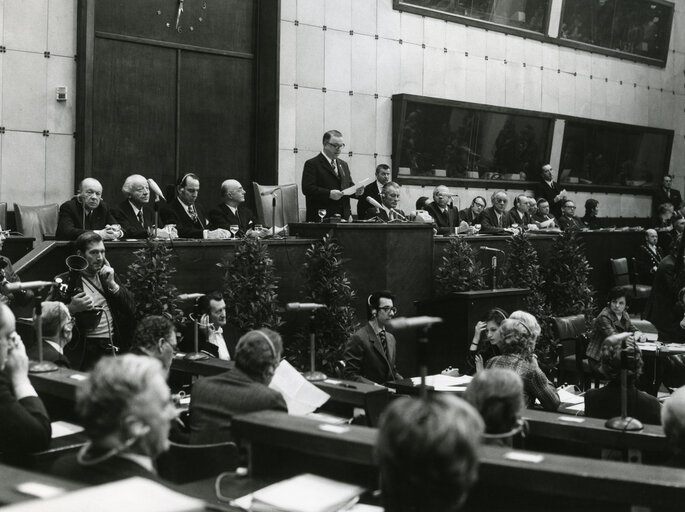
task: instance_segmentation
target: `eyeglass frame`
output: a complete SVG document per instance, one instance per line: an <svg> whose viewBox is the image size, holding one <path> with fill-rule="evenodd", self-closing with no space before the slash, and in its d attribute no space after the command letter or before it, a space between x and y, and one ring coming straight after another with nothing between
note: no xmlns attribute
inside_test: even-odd
<svg viewBox="0 0 685 512"><path fill-rule="evenodd" d="M326 142L326 144L338 150L341 150L345 148L347 146L343 143L344 144L334 144L330 142Z"/></svg>
<svg viewBox="0 0 685 512"><path fill-rule="evenodd" d="M376 309L382 310L386 312L391 312L394 314L396 314L398 310L396 306L381 306L383 307L379 307Z"/></svg>

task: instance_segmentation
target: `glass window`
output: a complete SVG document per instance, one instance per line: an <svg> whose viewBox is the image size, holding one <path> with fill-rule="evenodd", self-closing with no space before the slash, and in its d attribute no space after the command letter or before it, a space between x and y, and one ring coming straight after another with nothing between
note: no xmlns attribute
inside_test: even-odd
<svg viewBox="0 0 685 512"><path fill-rule="evenodd" d="M443 101L438 104L432 104L428 102L406 101L398 130L395 134L399 159L399 174L403 175L482 179L538 180L540 168L548 159L550 134L552 127L552 118L508 109L489 109L483 106ZM393 98L394 102L402 100L400 95Z"/></svg>
<svg viewBox="0 0 685 512"><path fill-rule="evenodd" d="M402 11L404 7L410 6L420 10L425 10L424 15L431 16L431 11L459 18L464 18L530 31L537 32L542 34L546 32L548 11L551 0L399 0L395 0L395 7Z"/></svg>
<svg viewBox="0 0 685 512"><path fill-rule="evenodd" d="M576 121L567 121L564 132L559 175L559 183L579 183L616 186L653 187L667 171L673 133L665 130L660 131L627 125L604 124Z"/></svg>
<svg viewBox="0 0 685 512"><path fill-rule="evenodd" d="M673 11L673 5L656 1L642 0L564 0L559 33L560 38L595 46L618 52L659 60L666 62Z"/></svg>

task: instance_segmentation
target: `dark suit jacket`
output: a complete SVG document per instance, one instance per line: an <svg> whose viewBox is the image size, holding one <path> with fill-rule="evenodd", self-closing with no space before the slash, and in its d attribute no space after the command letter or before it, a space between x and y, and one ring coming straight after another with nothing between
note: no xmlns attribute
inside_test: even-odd
<svg viewBox="0 0 685 512"><path fill-rule="evenodd" d="M132 477L143 477L164 484L166 482L156 475L132 460L116 456L110 457L98 463L86 466L79 463L75 454L73 453L59 458L52 466L51 473L58 475L63 478L91 485L99 485Z"/></svg>
<svg viewBox="0 0 685 512"><path fill-rule="evenodd" d="M658 206L665 203L672 203L674 207L677 211L682 203L682 199L680 191L673 188L670 189L668 193L660 186L655 192L653 198L653 208L654 212L657 212Z"/></svg>
<svg viewBox="0 0 685 512"><path fill-rule="evenodd" d="M345 161L337 159L339 176L335 175L326 157L321 153L315 157L305 161L302 178L302 191L306 198L306 221L315 222L319 220L318 209L326 209L327 218L338 213L344 219L348 219L351 213L349 196L345 196L337 201L331 200L329 196L330 190L342 190L353 185L348 165Z"/></svg>
<svg viewBox="0 0 685 512"><path fill-rule="evenodd" d="M247 231L253 228L256 221L256 218L251 210L243 204L238 205L237 211L239 218L235 215L225 203L221 203L216 207L209 211L208 218L209 216L210 229L223 228L229 231L231 225L240 225L237 236L244 236Z"/></svg>
<svg viewBox="0 0 685 512"><path fill-rule="evenodd" d="M43 344L43 360L55 363L57 366L69 369L71 366L69 359L65 355L61 354L52 346L48 343L44 341ZM27 354L30 360L35 361L39 361L39 353L38 344L34 342L27 349Z"/></svg>
<svg viewBox="0 0 685 512"><path fill-rule="evenodd" d="M85 227L83 221L83 207L76 197L71 198L60 206L56 236L57 240L74 240L81 234L86 231L97 230L101 230L107 225L117 224L117 222L104 201L101 201L98 207L86 216Z"/></svg>
<svg viewBox="0 0 685 512"><path fill-rule="evenodd" d="M51 438L51 423L42 401L37 397L27 397L17 400L14 394L9 374L5 371L0 371L0 433L0 452L15 454L36 452L48 448Z"/></svg>
<svg viewBox="0 0 685 512"><path fill-rule="evenodd" d="M621 415L620 383L619 379L615 379L602 388L588 390L585 394L585 416L607 419ZM643 391L637 390L633 382L627 387L627 409L628 415L637 419L644 423L660 425L661 421L660 417L661 405L657 398Z"/></svg>
<svg viewBox="0 0 685 512"><path fill-rule="evenodd" d="M398 221L396 220L404 221L407 216L404 211L398 208L393 209L401 215L405 217L405 219L398 217L395 219L391 219L386 211L386 210L373 207L370 208L365 211L368 220L369 219L376 217L384 222L389 222L392 220Z"/></svg>
<svg viewBox="0 0 685 512"><path fill-rule="evenodd" d="M663 256L658 246L654 246L654 252L646 242L639 247L635 257L636 269L639 283L652 285L654 279L654 275L659 264Z"/></svg>
<svg viewBox="0 0 685 512"><path fill-rule="evenodd" d="M535 196L537 199L544 198L549 202L550 208L550 212L557 218L561 216L561 201L555 203L554 199L561 191L557 182L553 181L551 187L544 181L539 181L535 190Z"/></svg>
<svg viewBox="0 0 685 512"><path fill-rule="evenodd" d="M288 411L285 401L280 393L259 382L253 380L239 369L235 368L214 376L201 378L193 385L190 413L191 444L206 444L233 440L230 430L232 417L236 415L263 410L275 410Z"/></svg>
<svg viewBox="0 0 685 512"><path fill-rule="evenodd" d="M569 217L569 216L562 215L556 219L559 225L562 230L571 229L575 229L579 230L586 229L585 225L578 217L574 216Z"/></svg>
<svg viewBox="0 0 685 512"><path fill-rule="evenodd" d="M496 213L493 206L484 209L480 217L481 225L481 233L495 233L502 232L504 228L510 227L507 211L502 214L501 219L502 225L499 227Z"/></svg>
<svg viewBox="0 0 685 512"><path fill-rule="evenodd" d="M208 221L201 208L197 203L194 205L197 215L197 220L193 220L188 214L178 198L177 198L160 208L160 217L162 225L175 224L180 238L190 238L203 239L203 230L208 229Z"/></svg>
<svg viewBox="0 0 685 512"><path fill-rule="evenodd" d="M366 210L373 207L370 203L366 201L366 197L370 197L374 199L378 202L382 204L380 193L378 189L378 185L376 180L365 186L364 190L363 195L358 198L357 213L359 219L366 219Z"/></svg>
<svg viewBox="0 0 685 512"><path fill-rule="evenodd" d="M344 352L345 367L344 371L346 379L383 384L389 381L401 379L402 377L398 372L395 365L396 355L396 342L393 334L386 331L386 340L389 354L387 357L380 341L369 322L353 334L346 344Z"/></svg>
<svg viewBox="0 0 685 512"><path fill-rule="evenodd" d="M218 358L218 347L215 345L208 342L206 331L200 328L198 330L198 351L203 352L216 358ZM192 322L183 330L183 338L179 346L180 351L188 353L194 351L194 327ZM225 338L226 330L223 329L222 336L225 342L231 358L233 360L235 356L236 341L229 343Z"/></svg>
<svg viewBox="0 0 685 512"><path fill-rule="evenodd" d="M558 222L554 215L550 214L544 215L538 212L537 212L532 216L532 220L535 222L544 222L550 219L554 219L554 223L553 227L559 227Z"/></svg>
<svg viewBox="0 0 685 512"><path fill-rule="evenodd" d="M601 228L602 227L598 217L594 216L590 216L584 215L581 219L585 227L592 230L596 230Z"/></svg>
<svg viewBox="0 0 685 512"><path fill-rule="evenodd" d="M480 224L481 215L474 216L473 212L470 206L466 208L458 211L459 222L464 221L470 226L472 226L475 224Z"/></svg>
<svg viewBox="0 0 685 512"><path fill-rule="evenodd" d="M514 206L507 214L507 221L509 225L518 224L520 227L524 228L528 225L533 223L531 216L527 212L522 215Z"/></svg>
<svg viewBox="0 0 685 512"><path fill-rule="evenodd" d="M434 219L438 234L454 234L454 228L459 226L460 222L459 217L459 212L454 208L447 208L447 212L443 213L436 203L433 202L426 205L425 209Z"/></svg>
<svg viewBox="0 0 685 512"><path fill-rule="evenodd" d="M654 277L651 293L646 307L645 314L646 319L656 326L659 332L659 340L667 342L685 342L685 331L680 327L679 323L682 318L682 312L676 307L678 291L685 285L685 276L682 271L678 276L675 271L675 258L669 254L660 261Z"/></svg>
<svg viewBox="0 0 685 512"><path fill-rule="evenodd" d="M145 226L141 226L137 218L129 201L125 200L112 210L112 214L117 221L121 225L125 238L132 238L143 239L148 238L147 227L155 227L155 219L154 210L149 205L144 205L142 209Z"/></svg>

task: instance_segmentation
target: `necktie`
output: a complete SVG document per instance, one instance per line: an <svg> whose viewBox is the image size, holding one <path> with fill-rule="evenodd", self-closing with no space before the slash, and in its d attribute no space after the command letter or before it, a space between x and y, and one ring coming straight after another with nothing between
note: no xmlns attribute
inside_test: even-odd
<svg viewBox="0 0 685 512"><path fill-rule="evenodd" d="M337 178L339 175L337 167L336 160L332 160L332 169Z"/></svg>
<svg viewBox="0 0 685 512"><path fill-rule="evenodd" d="M389 359L389 355L388 350L386 333L385 329L383 329L379 331L378 335L385 354L387 359Z"/></svg>
<svg viewBox="0 0 685 512"><path fill-rule="evenodd" d="M196 210L195 211L194 205L189 205L188 208L188 212L192 219L194 223L198 223L199 221Z"/></svg>
<svg viewBox="0 0 685 512"><path fill-rule="evenodd" d="M138 211L137 217L139 222L142 227L145 227L143 214L142 209Z"/></svg>

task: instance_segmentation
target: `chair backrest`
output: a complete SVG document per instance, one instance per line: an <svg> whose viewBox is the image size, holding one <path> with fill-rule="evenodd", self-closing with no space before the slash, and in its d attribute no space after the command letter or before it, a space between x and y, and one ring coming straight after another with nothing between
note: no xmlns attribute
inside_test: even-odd
<svg viewBox="0 0 685 512"><path fill-rule="evenodd" d="M236 444L232 442L226 442L202 445L186 445L170 442L170 449L157 459L157 468L160 476L174 483L180 484L215 476L222 472L235 470L239 462L239 452Z"/></svg>
<svg viewBox="0 0 685 512"><path fill-rule="evenodd" d="M253 186L257 215L260 223L266 227L272 227L273 199L271 192L278 188L280 190L275 192L276 201L275 222L277 226L281 227L287 224L299 221L299 194L297 184L274 185L266 186L253 182Z"/></svg>
<svg viewBox="0 0 685 512"><path fill-rule="evenodd" d="M614 283L616 286L627 285L631 285L630 275L627 258L620 258L616 259L611 259L612 272L614 277Z"/></svg>
<svg viewBox="0 0 685 512"><path fill-rule="evenodd" d="M36 242L41 242L47 237L54 237L57 227L58 219L59 205L55 204L51 204L36 206L25 206L14 203L14 208L17 231L21 232L24 236L36 238Z"/></svg>
<svg viewBox="0 0 685 512"><path fill-rule="evenodd" d="M4 230L8 230L7 223L7 203L5 202L0 202L0 229Z"/></svg>
<svg viewBox="0 0 685 512"><path fill-rule="evenodd" d="M576 347L578 339L584 335L586 330L585 316L581 314L561 317L553 317L553 324L554 332L559 344L562 346L562 353L564 356L576 353Z"/></svg>

